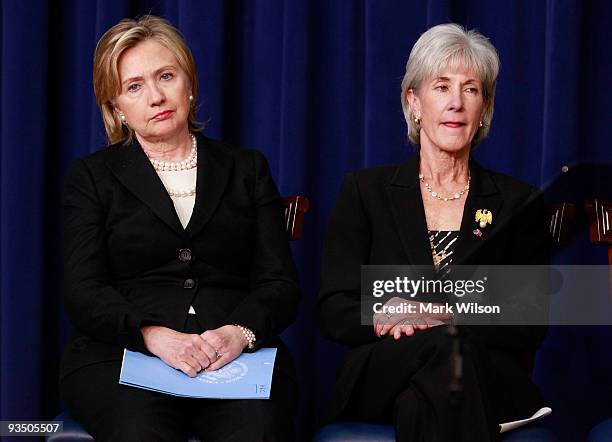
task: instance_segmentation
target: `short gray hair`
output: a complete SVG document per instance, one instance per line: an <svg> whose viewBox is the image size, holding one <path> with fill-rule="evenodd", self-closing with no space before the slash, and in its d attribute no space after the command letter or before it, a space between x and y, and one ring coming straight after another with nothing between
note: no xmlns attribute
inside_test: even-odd
<svg viewBox="0 0 612 442"><path fill-rule="evenodd" d="M467 30L456 24L450 23L434 26L421 35L413 47L406 65L406 71L401 84L401 99L403 111L408 127L408 137L413 144L420 145L419 127L414 121L414 116L407 98L407 92L411 89L417 91L424 80L432 78L440 73L449 66L463 66L475 72L479 77L483 86L483 100L488 104L488 108L483 117L483 126L478 129L472 141L472 149L488 135L493 115L493 107L496 84L500 63L497 51L487 38L476 30Z"/></svg>

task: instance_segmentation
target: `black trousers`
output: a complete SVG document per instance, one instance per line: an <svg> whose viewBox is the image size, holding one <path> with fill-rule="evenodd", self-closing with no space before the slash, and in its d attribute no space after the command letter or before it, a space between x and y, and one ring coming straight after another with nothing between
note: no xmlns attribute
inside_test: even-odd
<svg viewBox="0 0 612 442"><path fill-rule="evenodd" d="M60 388L62 399L72 415L98 442L109 441L133 442L140 441L167 441L186 442L189 435L196 435L204 442L285 442L294 440L293 420L297 399L297 387L294 380L282 372L275 370L270 400L218 400L181 398L118 384L121 361L110 361L84 367L62 379Z"/></svg>
<svg viewBox="0 0 612 442"><path fill-rule="evenodd" d="M389 424L393 424L396 430L396 440L400 442L486 442L499 440L499 423L516 414L511 405L506 409L506 402L511 402L510 397L506 397L504 389L508 387L502 380L494 376L488 358L488 351L468 336L462 336L461 343L462 371L462 390L458 393L450 393L453 340L447 333L447 327L441 326L417 332L411 337L404 336L397 341L390 337L385 338L376 344L351 396L348 404L340 418ZM523 375L525 382L530 382L525 371Z"/></svg>

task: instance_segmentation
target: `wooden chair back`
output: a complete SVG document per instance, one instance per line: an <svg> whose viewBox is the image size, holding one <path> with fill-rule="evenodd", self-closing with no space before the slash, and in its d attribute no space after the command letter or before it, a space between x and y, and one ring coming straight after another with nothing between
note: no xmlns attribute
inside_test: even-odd
<svg viewBox="0 0 612 442"><path fill-rule="evenodd" d="M585 202L585 210L587 215L589 226L589 236L592 243L608 245L608 261L610 268L610 284L612 288L612 230L611 226L612 216L612 201L603 199L594 198Z"/></svg>
<svg viewBox="0 0 612 442"><path fill-rule="evenodd" d="M298 240L301 236L303 228L304 217L309 208L309 201L307 197L300 195L295 195L286 197L285 198L285 216L286 228L290 240Z"/></svg>
<svg viewBox="0 0 612 442"><path fill-rule="evenodd" d="M556 247L564 247L569 241L571 233L576 223L576 208L575 204L566 202L562 202L549 205L549 217L550 215L549 231Z"/></svg>
<svg viewBox="0 0 612 442"><path fill-rule="evenodd" d="M589 234L591 242L596 243L605 244L609 246L609 257L612 261L612 256L610 253L612 250L612 230L611 226L612 216L612 201L608 200L594 198L585 202L585 211L586 211L589 223Z"/></svg>

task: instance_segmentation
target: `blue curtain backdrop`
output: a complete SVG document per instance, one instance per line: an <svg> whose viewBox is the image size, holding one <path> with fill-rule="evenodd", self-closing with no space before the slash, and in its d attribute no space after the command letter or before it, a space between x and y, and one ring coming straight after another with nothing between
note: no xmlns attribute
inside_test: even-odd
<svg viewBox="0 0 612 442"><path fill-rule="evenodd" d="M409 50L420 34L432 25L450 21L477 28L490 38L499 51L502 63L491 135L474 154L483 165L544 187L557 178L562 166L588 162L603 164L611 163L610 129L612 121L612 10L607 2L567 0L491 2L487 0L449 1L370 0L136 1L121 0L67 1L3 0L1 4L0 173L0 319L0 420L51 419L60 407L57 391L58 361L69 330L61 300L60 206L63 176L70 161L105 146L103 128L92 90L92 59L95 45L103 32L122 18L151 13L167 18L183 32L197 60L201 81L199 119L206 123L205 135L264 151L282 194L302 193L312 200L302 239L292 248L300 271L303 295L299 320L283 335L294 353L302 385L299 431L305 441L312 434L320 409L329 393L341 348L322 339L315 327L312 311L318 284L319 263L326 220L344 174L358 168L403 160L414 150L408 144L399 98L400 84ZM554 411L547 423L557 429L561 441L585 440L587 430L599 420L612 415L611 334L607 328L554 327L538 357L535 376ZM605 247L590 245L584 230L558 258L567 262L607 264ZM610 193L612 175L596 183L594 191Z"/></svg>

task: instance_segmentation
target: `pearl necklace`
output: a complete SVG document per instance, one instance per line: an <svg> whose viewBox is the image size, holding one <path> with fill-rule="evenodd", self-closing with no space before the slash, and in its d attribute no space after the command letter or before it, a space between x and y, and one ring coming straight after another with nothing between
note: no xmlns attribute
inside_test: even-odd
<svg viewBox="0 0 612 442"><path fill-rule="evenodd" d="M197 167L197 141L196 137L192 134L190 134L192 141L192 148L190 154L183 160L179 162L167 162L153 159L149 158L153 166L156 171L171 171L188 170Z"/></svg>
<svg viewBox="0 0 612 442"><path fill-rule="evenodd" d="M440 195L432 189L431 185L425 181L423 174L419 174L420 181L424 183L425 188L431 195L433 197L446 202L456 200L461 198L465 193L470 188L471 176L468 176L468 182L464 189L450 197L444 197Z"/></svg>
<svg viewBox="0 0 612 442"><path fill-rule="evenodd" d="M187 197L192 196L196 194L196 187L193 187L187 190L182 190L166 189L170 197Z"/></svg>

